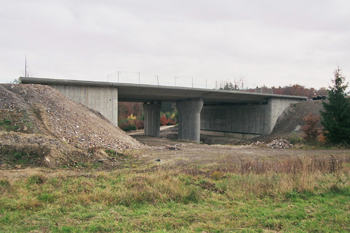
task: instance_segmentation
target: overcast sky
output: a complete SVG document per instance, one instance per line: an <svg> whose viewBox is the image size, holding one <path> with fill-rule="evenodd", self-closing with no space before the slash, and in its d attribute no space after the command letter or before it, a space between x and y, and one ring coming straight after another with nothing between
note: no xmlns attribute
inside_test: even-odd
<svg viewBox="0 0 350 233"><path fill-rule="evenodd" d="M194 79L194 86L210 85L217 80L227 80L233 82L242 79L245 87L266 86L282 86L292 84L298 84L310 87L327 87L331 82L335 68L339 66L350 81L350 0L247 0L243 1L233 0L172 0L124 0L101 0L97 1L87 0L55 0L0 0L0 83L6 83L24 75L24 63L26 55L29 76L46 78L109 81L117 81L118 70L120 82L138 82L139 72L141 83L152 83L158 77L160 84L167 85L186 85Z"/></svg>

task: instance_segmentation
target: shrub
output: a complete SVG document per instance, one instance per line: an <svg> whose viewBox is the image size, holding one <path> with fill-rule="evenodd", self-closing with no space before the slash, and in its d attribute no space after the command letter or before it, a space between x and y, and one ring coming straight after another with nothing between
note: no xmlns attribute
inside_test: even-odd
<svg viewBox="0 0 350 233"><path fill-rule="evenodd" d="M130 121L128 119L121 117L120 116L118 123L119 128L120 126L128 123Z"/></svg>
<svg viewBox="0 0 350 233"><path fill-rule="evenodd" d="M144 121L142 120L137 120L137 118L134 122L137 129L143 129L144 127Z"/></svg>
<svg viewBox="0 0 350 233"><path fill-rule="evenodd" d="M166 115L162 115L160 118L160 125L164 126L168 124L168 118L167 120Z"/></svg>
<svg viewBox="0 0 350 233"><path fill-rule="evenodd" d="M172 113L170 112L166 112L165 115L167 119L171 119Z"/></svg>
<svg viewBox="0 0 350 233"><path fill-rule="evenodd" d="M289 137L288 140L291 144L296 144L301 143L303 142L303 138L299 136L294 132L293 131L292 136Z"/></svg>
<svg viewBox="0 0 350 233"><path fill-rule="evenodd" d="M129 121L128 122L121 125L119 125L119 128L125 131L137 130L135 129L137 129L135 124Z"/></svg>
<svg viewBox="0 0 350 233"><path fill-rule="evenodd" d="M137 117L131 114L129 117L125 118L121 118L118 122L118 127L121 129L125 131L129 131L133 130L142 129L144 128L144 121L139 117Z"/></svg>
<svg viewBox="0 0 350 233"><path fill-rule="evenodd" d="M167 125L176 125L177 122L175 118L175 120L171 118L170 120L169 118Z"/></svg>
<svg viewBox="0 0 350 233"><path fill-rule="evenodd" d="M321 133L318 138L318 141L323 144L325 144L327 140L327 139L323 133Z"/></svg>
<svg viewBox="0 0 350 233"><path fill-rule="evenodd" d="M177 124L177 120L178 112L167 112L165 113L161 112L160 125L164 126L165 125L175 125Z"/></svg>
<svg viewBox="0 0 350 233"><path fill-rule="evenodd" d="M304 133L302 136L307 142L316 141L320 133L320 131L321 130L317 129L317 124L319 121L319 117L317 116L313 116L312 113L310 113L305 117L303 119L305 123L305 124L302 128L302 129Z"/></svg>
<svg viewBox="0 0 350 233"><path fill-rule="evenodd" d="M136 120L136 115L135 117L132 113L130 116L129 115L127 119L130 121L131 120L132 121Z"/></svg>

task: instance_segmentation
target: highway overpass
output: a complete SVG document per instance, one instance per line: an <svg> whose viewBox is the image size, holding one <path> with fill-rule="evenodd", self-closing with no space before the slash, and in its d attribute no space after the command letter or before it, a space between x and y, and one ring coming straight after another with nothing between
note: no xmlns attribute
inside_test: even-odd
<svg viewBox="0 0 350 233"><path fill-rule="evenodd" d="M85 105L100 112L112 122L116 125L118 124L118 102L144 102L145 128L145 135L159 136L159 126L161 102L172 102L176 103L179 114L179 139L189 140L199 142L200 138L200 131L214 133L254 135L270 134L278 117L289 104L306 100L306 97L289 96L246 92L176 87L134 84L58 79L20 77L20 83L27 84L37 84L48 85L56 89L69 98Z"/></svg>

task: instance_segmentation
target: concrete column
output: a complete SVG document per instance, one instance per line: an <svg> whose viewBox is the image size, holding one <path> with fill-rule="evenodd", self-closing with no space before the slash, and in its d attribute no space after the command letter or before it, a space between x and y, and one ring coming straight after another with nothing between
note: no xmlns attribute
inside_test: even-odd
<svg viewBox="0 0 350 233"><path fill-rule="evenodd" d="M178 101L176 104L179 113L178 116L178 139L188 140L197 142L198 144L200 141L200 113L203 106L203 100L201 99L191 99L193 100L188 100Z"/></svg>
<svg viewBox="0 0 350 233"><path fill-rule="evenodd" d="M146 102L143 104L144 114L144 135L159 137L160 135L160 118L161 102Z"/></svg>

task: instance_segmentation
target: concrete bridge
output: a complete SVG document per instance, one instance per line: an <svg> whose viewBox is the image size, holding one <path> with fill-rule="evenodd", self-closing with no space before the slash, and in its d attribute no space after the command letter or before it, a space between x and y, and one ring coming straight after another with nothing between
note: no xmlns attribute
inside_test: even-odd
<svg viewBox="0 0 350 233"><path fill-rule="evenodd" d="M279 116L289 104L306 100L306 97L288 96L245 92L202 89L134 84L56 79L34 78L22 77L18 80L24 84L39 84L48 85L56 89L63 94L74 101L81 103L100 112L114 124L118 125L118 102L143 102L145 121L145 135L155 136L159 136L160 122L160 112L162 102L175 102L179 113L178 125L179 139L200 142L200 133L219 134L246 135L259 135L270 134Z"/></svg>

